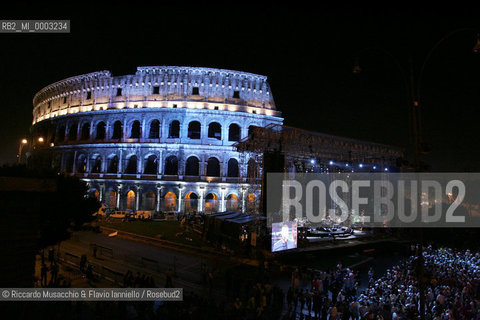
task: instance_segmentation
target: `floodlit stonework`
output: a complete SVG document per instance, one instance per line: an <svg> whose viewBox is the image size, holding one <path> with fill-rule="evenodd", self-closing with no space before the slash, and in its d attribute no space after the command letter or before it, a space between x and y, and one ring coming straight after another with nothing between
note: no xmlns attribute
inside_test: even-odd
<svg viewBox="0 0 480 320"><path fill-rule="evenodd" d="M108 70L69 78L50 85L39 91L34 97L33 123L32 132L35 137L45 137L45 143L54 155L53 165L61 172L78 176L89 184L91 193L108 207L123 210L138 210L196 212L209 212L230 210L256 212L260 193L258 186L259 167L249 153L239 153L232 145L242 138L246 137L255 126L263 127L271 123L282 124L283 119L275 107L274 100L265 76L236 71L208 68L158 66L154 67L139 67L134 75L112 76Z"/></svg>

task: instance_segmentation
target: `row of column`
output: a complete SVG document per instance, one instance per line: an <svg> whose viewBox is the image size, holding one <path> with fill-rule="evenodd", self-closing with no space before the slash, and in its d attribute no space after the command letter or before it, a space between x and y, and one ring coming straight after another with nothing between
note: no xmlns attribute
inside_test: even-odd
<svg viewBox="0 0 480 320"><path fill-rule="evenodd" d="M171 187L156 185L155 204L155 209L157 212L164 211L161 207L161 199L165 200L165 197L162 198L162 193L165 189L164 197L168 192L173 192L177 198L176 203L177 211L184 212L185 191L185 187L178 186L173 188L178 192L174 192ZM125 189L123 183L116 186L116 196L115 207L121 209L125 209L126 205L124 197L128 197L128 192L121 192ZM227 188L220 188L218 193L221 193L219 195L215 192L209 192L218 196L219 206L218 211L221 212L226 211L226 206L227 196L232 193L227 193ZM143 188L140 184L128 189L135 192L135 211L142 210L141 200L143 195ZM241 187L238 193L233 193L237 196L237 200L242 212L246 212L247 191L247 187ZM195 193L198 197L197 206L197 212L205 212L206 197L207 193L204 187L200 187L199 194ZM109 199L105 193L106 191L104 184L99 184L99 202L104 203Z"/></svg>
<svg viewBox="0 0 480 320"><path fill-rule="evenodd" d="M85 173L91 173L93 167L95 166L97 159L91 158L97 153L90 154L77 151L73 151L73 163L72 172L77 173L77 169L80 161L79 157L84 154L86 161L86 168ZM117 172L113 173L123 173L124 169L127 167L130 160L129 158L124 158L124 152L120 148L118 156L118 165ZM161 150L156 153L149 154L149 156L154 155L157 159L157 175L163 174L167 157L161 161L158 159L162 159L163 155L163 151ZM185 173L187 159L183 159L180 155L175 155L177 158L177 162L178 170L177 175L183 176ZM228 177L228 163L231 158L225 159L223 161L219 161L219 167L220 177ZM141 157L137 157L137 172L134 174L143 174L148 158ZM101 159L101 169L99 173L107 173L109 164L110 166L111 156L109 160L106 156L99 155ZM233 159L237 160L238 172L239 177L247 177L248 166L234 158ZM208 158L206 161L199 159L198 164L199 168L199 176L205 176L207 172L207 166ZM67 168L67 153L63 153L61 169L64 173Z"/></svg>
<svg viewBox="0 0 480 320"><path fill-rule="evenodd" d="M150 126L148 126L144 117L140 119L134 119L128 123L126 120L100 121L101 122L105 123L105 140L111 140L113 133L113 126L116 121L120 121L122 124L122 142L129 138L130 140L132 123L137 120L140 121L140 137L132 139L149 139L150 130ZM220 141L228 141L230 125L222 125L221 122L218 122L221 126L221 139L208 138L208 128L211 123L217 122L218 121L213 121L208 125L200 124L200 139L190 139L187 141L198 141L202 144L207 144L212 141L212 139ZM189 123L198 120L193 120L187 123L183 123L175 118L166 123L167 119L163 119L159 125L159 137L169 138L170 124L175 120L180 122L179 139L186 139L188 136L188 131ZM89 137L88 141L91 142L95 141L97 127L99 122L94 120L90 121ZM76 142L82 141L82 135L84 122L78 122L76 130ZM71 129L71 124L65 126L65 135L61 141L69 140L69 133ZM248 128L245 128L237 124L240 128L240 138L244 137L248 135Z"/></svg>

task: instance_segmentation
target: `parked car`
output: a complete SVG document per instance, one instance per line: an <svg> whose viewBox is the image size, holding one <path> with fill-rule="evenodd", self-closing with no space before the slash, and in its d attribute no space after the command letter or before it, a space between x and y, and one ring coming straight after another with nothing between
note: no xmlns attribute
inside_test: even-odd
<svg viewBox="0 0 480 320"><path fill-rule="evenodd" d="M177 220L178 215L178 211L170 211L165 213L165 220Z"/></svg>
<svg viewBox="0 0 480 320"><path fill-rule="evenodd" d="M152 211L146 210L142 211L136 211L136 218L140 220L148 219L152 219Z"/></svg>
<svg viewBox="0 0 480 320"><path fill-rule="evenodd" d="M110 214L110 216L108 217L113 218L120 219L124 219L127 214L127 212L125 211L115 211L114 213Z"/></svg>

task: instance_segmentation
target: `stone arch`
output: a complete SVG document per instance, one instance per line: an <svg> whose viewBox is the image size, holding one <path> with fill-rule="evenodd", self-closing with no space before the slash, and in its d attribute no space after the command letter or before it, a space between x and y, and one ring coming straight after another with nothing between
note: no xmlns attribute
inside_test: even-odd
<svg viewBox="0 0 480 320"><path fill-rule="evenodd" d="M251 137L253 136L255 129L256 128L260 126L254 125L250 125L248 128L248 136Z"/></svg>
<svg viewBox="0 0 480 320"><path fill-rule="evenodd" d="M193 192L190 192L185 195L184 210L187 213L196 213L197 211L199 198L197 194Z"/></svg>
<svg viewBox="0 0 480 320"><path fill-rule="evenodd" d="M145 159L144 174L152 174L156 175L158 172L158 159L156 155L148 155Z"/></svg>
<svg viewBox="0 0 480 320"><path fill-rule="evenodd" d="M88 160L85 154L82 153L77 156L76 169L77 173L86 173L87 171L87 160Z"/></svg>
<svg viewBox="0 0 480 320"><path fill-rule="evenodd" d="M180 123L178 120L174 120L170 122L169 127L169 131L168 138L179 138L180 136Z"/></svg>
<svg viewBox="0 0 480 320"><path fill-rule="evenodd" d="M155 119L150 122L149 131L149 139L158 139L160 136L160 121L156 119Z"/></svg>
<svg viewBox="0 0 480 320"><path fill-rule="evenodd" d="M165 159L164 174L167 175L178 175L178 158L174 155L170 155Z"/></svg>
<svg viewBox="0 0 480 320"><path fill-rule="evenodd" d="M251 193L247 195L246 200L246 211L249 213L255 213L256 209L256 198L255 194Z"/></svg>
<svg viewBox="0 0 480 320"><path fill-rule="evenodd" d="M89 191L89 195L91 198L95 198L98 201L100 201L100 194L99 190L95 188L91 188Z"/></svg>
<svg viewBox="0 0 480 320"><path fill-rule="evenodd" d="M173 192L167 192L164 197L164 205L165 211L177 211L177 195Z"/></svg>
<svg viewBox="0 0 480 320"><path fill-rule="evenodd" d="M230 177L239 177L239 167L237 159L233 158L232 158L228 160L227 176Z"/></svg>
<svg viewBox="0 0 480 320"><path fill-rule="evenodd" d="M237 211L239 206L238 201L238 196L234 193L230 193L226 198L226 210L229 211Z"/></svg>
<svg viewBox="0 0 480 320"><path fill-rule="evenodd" d="M118 156L114 154L115 155L111 155L108 159L108 165L107 172L110 173L118 173L118 170L119 160Z"/></svg>
<svg viewBox="0 0 480 320"><path fill-rule="evenodd" d="M206 175L208 176L215 177L219 177L220 175L220 163L218 159L214 157L210 157L207 161L207 168Z"/></svg>
<svg viewBox="0 0 480 320"><path fill-rule="evenodd" d="M214 138L220 140L221 140L221 134L222 126L217 122L211 122L208 127L208 138Z"/></svg>
<svg viewBox="0 0 480 320"><path fill-rule="evenodd" d="M154 192L148 192L144 194L143 206L144 210L155 210L156 196Z"/></svg>
<svg viewBox="0 0 480 320"><path fill-rule="evenodd" d="M233 124L230 124L229 129L228 141L239 141L241 138L241 129L239 125L235 123L231 123Z"/></svg>
<svg viewBox="0 0 480 320"><path fill-rule="evenodd" d="M89 122L85 122L82 126L81 131L81 140L89 140L90 138L90 124Z"/></svg>
<svg viewBox="0 0 480 320"><path fill-rule="evenodd" d="M185 165L185 175L188 176L198 176L199 174L199 159L195 156L191 156L186 160Z"/></svg>
<svg viewBox="0 0 480 320"><path fill-rule="evenodd" d="M188 138L193 139L200 139L201 137L201 126L200 122L196 121L191 121L188 126Z"/></svg>
<svg viewBox="0 0 480 320"><path fill-rule="evenodd" d="M71 141L75 141L77 138L77 134L78 126L77 122L74 122L70 125L68 135L68 140Z"/></svg>
<svg viewBox="0 0 480 320"><path fill-rule="evenodd" d="M98 123L97 123L95 131L95 140L104 140L106 137L106 126L105 122L101 121Z"/></svg>
<svg viewBox="0 0 480 320"><path fill-rule="evenodd" d="M102 158L101 156L97 154L92 157L92 161L91 172L94 173L100 173L102 170Z"/></svg>
<svg viewBox="0 0 480 320"><path fill-rule="evenodd" d="M130 130L130 138L138 139L141 138L141 125L139 120L135 120L131 123Z"/></svg>
<svg viewBox="0 0 480 320"><path fill-rule="evenodd" d="M209 213L218 212L219 204L218 196L214 193L213 192L208 194L207 194L205 198L205 213Z"/></svg>
<svg viewBox="0 0 480 320"><path fill-rule="evenodd" d="M117 192L114 190L110 189L107 194L106 199L105 198L106 202L105 203L107 207L112 209L117 207L116 206Z"/></svg>
<svg viewBox="0 0 480 320"><path fill-rule="evenodd" d="M121 121L118 120L114 122L112 130L112 134L111 139L122 139L123 135L123 126Z"/></svg>
<svg viewBox="0 0 480 320"><path fill-rule="evenodd" d="M136 155L131 155L128 159L127 164L125 169L125 173L128 174L136 174L137 172L138 159Z"/></svg>
<svg viewBox="0 0 480 320"><path fill-rule="evenodd" d="M126 209L134 211L135 209L136 199L136 195L135 191L131 190L130 189L127 193L126 205Z"/></svg>

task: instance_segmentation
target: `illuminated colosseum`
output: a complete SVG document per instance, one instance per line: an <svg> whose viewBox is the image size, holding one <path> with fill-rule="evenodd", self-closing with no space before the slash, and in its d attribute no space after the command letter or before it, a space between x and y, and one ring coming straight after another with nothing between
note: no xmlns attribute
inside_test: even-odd
<svg viewBox="0 0 480 320"><path fill-rule="evenodd" d="M108 207L120 210L138 210L194 212L210 212L230 210L253 212L257 211L260 193L257 183L259 167L249 153L238 153L231 145L247 135L255 127L283 123L281 113L276 110L272 94L266 77L250 73L219 69L205 68L160 66L156 67L139 67L134 75L114 76L108 71L96 72L69 78L47 86L38 92L33 99L34 108L32 133L38 148L43 144L52 154L51 165L58 171L78 176L88 183L92 194ZM43 138L43 142L38 141L39 136Z"/></svg>

